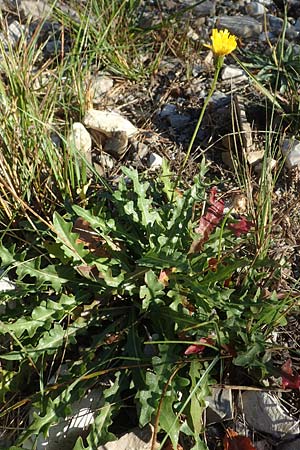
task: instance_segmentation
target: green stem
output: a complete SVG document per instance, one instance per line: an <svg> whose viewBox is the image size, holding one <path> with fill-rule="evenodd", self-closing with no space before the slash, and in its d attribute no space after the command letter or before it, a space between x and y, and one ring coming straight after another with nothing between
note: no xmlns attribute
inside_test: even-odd
<svg viewBox="0 0 300 450"><path fill-rule="evenodd" d="M184 161L179 170L179 173L176 182L176 188L181 177L183 171L188 161L193 145L201 124L208 104L215 90L219 74L224 62L224 56L219 56L217 59L215 72L213 81L209 92L207 97L204 102L198 121L188 147L186 155Z"/></svg>

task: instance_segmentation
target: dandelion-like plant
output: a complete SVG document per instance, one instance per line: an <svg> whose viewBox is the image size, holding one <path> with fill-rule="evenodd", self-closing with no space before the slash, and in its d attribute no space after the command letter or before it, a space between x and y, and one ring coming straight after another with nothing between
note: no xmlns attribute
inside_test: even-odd
<svg viewBox="0 0 300 450"><path fill-rule="evenodd" d="M232 52L236 49L237 45L237 38L235 35L231 35L227 29L222 30L214 29L213 28L211 37L212 45L204 45L211 49L216 59L215 70L214 78L209 92L207 97L204 103L196 126L187 151L186 156L180 170L179 178L189 158L191 150L198 132L207 106L212 95L215 90L219 74L224 62L224 57Z"/></svg>
<svg viewBox="0 0 300 450"><path fill-rule="evenodd" d="M227 29L223 30L220 30L214 29L213 28L211 40L212 38L212 45L207 45L207 47L211 49L213 51L214 55L218 57L218 58L223 57L231 53L236 49L237 45L237 43L236 36L232 35L230 35L229 31Z"/></svg>

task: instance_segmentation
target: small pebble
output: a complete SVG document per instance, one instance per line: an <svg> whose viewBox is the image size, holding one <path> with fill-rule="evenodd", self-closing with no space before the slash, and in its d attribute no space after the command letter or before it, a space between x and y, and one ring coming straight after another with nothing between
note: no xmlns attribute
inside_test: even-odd
<svg viewBox="0 0 300 450"><path fill-rule="evenodd" d="M300 32L300 18L297 18L296 23L295 21L294 27L296 31Z"/></svg>
<svg viewBox="0 0 300 450"><path fill-rule="evenodd" d="M179 129L185 128L189 123L191 119L189 115L185 114L178 114L169 117L169 120L171 127L178 130Z"/></svg>
<svg viewBox="0 0 300 450"><path fill-rule="evenodd" d="M163 119L170 117L172 115L177 114L177 109L176 105L167 103L169 104L164 105L159 115Z"/></svg>
<svg viewBox="0 0 300 450"><path fill-rule="evenodd" d="M248 79L247 75L246 74L243 69L240 68L232 65L224 66L221 77L223 81L228 81L236 83L239 83Z"/></svg>
<svg viewBox="0 0 300 450"><path fill-rule="evenodd" d="M87 110L83 120L83 122L86 128L95 130L104 134L108 137L112 137L116 132L125 132L128 138L134 136L138 131L136 127L127 119L117 112L106 111L102 111L94 109Z"/></svg>
<svg viewBox="0 0 300 450"><path fill-rule="evenodd" d="M90 135L84 126L79 122L74 122L68 140L69 145L74 146L76 150L84 156L91 165L91 156L92 140Z"/></svg>
<svg viewBox="0 0 300 450"><path fill-rule="evenodd" d="M47 1L43 0L23 0L19 1L19 7L22 12L26 17L30 17L36 19L40 19L47 16L51 11L51 7L49 3Z"/></svg>
<svg viewBox="0 0 300 450"><path fill-rule="evenodd" d="M103 95L107 93L110 89L112 89L114 83L112 78L109 77L104 75L102 75L93 78L90 85L90 89L92 93L92 99L93 103L98 104L99 102L100 104L103 99Z"/></svg>
<svg viewBox="0 0 300 450"><path fill-rule="evenodd" d="M264 15L265 11L265 6L258 2L250 2L252 3L247 4L245 9L246 9L247 14L248 14L251 16L255 17Z"/></svg>
<svg viewBox="0 0 300 450"><path fill-rule="evenodd" d="M163 160L161 156L154 152L149 155L149 160L148 164L149 168L154 169L158 168L162 166L162 162Z"/></svg>
<svg viewBox="0 0 300 450"><path fill-rule="evenodd" d="M215 12L216 6L216 0L207 0L199 4L196 4L193 8L193 15L197 17L201 17L214 16L216 11ZM192 4L193 5L195 4L194 0L193 0L188 2Z"/></svg>
<svg viewBox="0 0 300 450"><path fill-rule="evenodd" d="M295 139L284 139L282 146L282 153L285 158L285 165L290 169L297 167L299 167L300 163L300 141L299 141Z"/></svg>

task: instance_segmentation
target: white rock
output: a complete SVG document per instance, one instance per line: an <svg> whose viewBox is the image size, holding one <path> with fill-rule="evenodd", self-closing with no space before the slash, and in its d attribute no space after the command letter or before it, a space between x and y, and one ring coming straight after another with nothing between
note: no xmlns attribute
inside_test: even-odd
<svg viewBox="0 0 300 450"><path fill-rule="evenodd" d="M186 36L194 41L198 41L199 39L199 34L194 31L190 26L189 28Z"/></svg>
<svg viewBox="0 0 300 450"><path fill-rule="evenodd" d="M90 89L92 94L92 99L93 103L97 104L101 102L103 99L103 95L107 93L113 86L114 82L112 81L114 80L109 77L104 75L99 75L101 76L97 76L93 77L90 85Z"/></svg>
<svg viewBox="0 0 300 450"><path fill-rule="evenodd" d="M10 281L8 277L4 276L0 278L0 290L1 292L13 290L17 287L16 286L14 282ZM16 306L16 301L12 299L8 302L5 302L5 304L0 304L0 315L3 314L5 314L6 310L6 308L10 309L14 309ZM1 277L1 273L0 275Z"/></svg>
<svg viewBox="0 0 300 450"><path fill-rule="evenodd" d="M63 419L57 424L51 427L50 426L49 434L46 438L42 435L38 436L36 447L33 446L34 442L33 443L34 438L30 439L23 444L23 448L32 450L33 447L37 450L72 450L78 437L82 435L94 421L95 412L101 405L101 392L95 390L90 392L85 398L80 401L76 402L72 405L72 409L74 412L73 416ZM32 416L34 410L33 408L30 413Z"/></svg>
<svg viewBox="0 0 300 450"><path fill-rule="evenodd" d="M246 157L248 162L250 165L254 165L256 164L263 159L265 151L263 150L257 150L259 151L254 151L248 152Z"/></svg>
<svg viewBox="0 0 300 450"><path fill-rule="evenodd" d="M283 406L278 397L267 392L259 391L246 391L242 394L242 398L240 408L244 416L246 421L251 427L257 431L270 434L276 439L285 438L291 438L300 432L299 422L293 418Z"/></svg>
<svg viewBox="0 0 300 450"><path fill-rule="evenodd" d="M208 425L214 423L222 422L224 420L231 420L233 417L233 413L232 390L230 389L212 388L211 392L211 396L207 397L206 400L208 406L206 410L206 422Z"/></svg>
<svg viewBox="0 0 300 450"><path fill-rule="evenodd" d="M286 166L290 169L297 167L300 165L300 141L299 141L295 139L284 139L283 143L282 144L282 153L285 158L285 162Z"/></svg>
<svg viewBox="0 0 300 450"><path fill-rule="evenodd" d="M21 0L19 8L25 16L31 17L37 19L44 17L50 13L51 12L51 8L46 0Z"/></svg>
<svg viewBox="0 0 300 450"><path fill-rule="evenodd" d="M155 169L162 166L162 162L163 160L161 156L154 152L149 155L149 162L148 164L149 168L154 169Z"/></svg>
<svg viewBox="0 0 300 450"><path fill-rule="evenodd" d="M19 41L24 31L24 26L17 21L16 20L12 22L11 23L7 28L7 32L4 32L0 33L0 39L2 42L5 49L5 50L9 50L10 47L15 48Z"/></svg>
<svg viewBox="0 0 300 450"><path fill-rule="evenodd" d="M273 4L273 0L260 0L260 3L266 6L269 5ZM251 1L253 0L249 0Z"/></svg>
<svg viewBox="0 0 300 450"><path fill-rule="evenodd" d="M151 450L151 445L152 431L150 427L144 428L146 429L141 430L137 428L128 433L124 435L118 440L109 442L103 446L99 446L97 450Z"/></svg>
<svg viewBox="0 0 300 450"><path fill-rule="evenodd" d="M229 65L224 67L221 77L223 81L231 81L235 83L239 83L240 82L248 79L248 78L245 72L241 68L231 65Z"/></svg>
<svg viewBox="0 0 300 450"><path fill-rule="evenodd" d="M83 154L89 163L91 163L91 158L92 140L90 135L84 126L79 122L74 122L76 123L73 123L71 131L69 136L68 141L69 144L74 146L77 151Z"/></svg>
<svg viewBox="0 0 300 450"><path fill-rule="evenodd" d="M0 290L1 292L15 289L15 283L14 283L8 279L10 278L3 276L0 280Z"/></svg>
<svg viewBox="0 0 300 450"><path fill-rule="evenodd" d="M86 127L100 132L104 134L108 137L112 137L114 133L122 131L126 132L128 138L133 136L139 131L132 123L117 112L102 111L93 109L89 109L85 114L83 122Z"/></svg>

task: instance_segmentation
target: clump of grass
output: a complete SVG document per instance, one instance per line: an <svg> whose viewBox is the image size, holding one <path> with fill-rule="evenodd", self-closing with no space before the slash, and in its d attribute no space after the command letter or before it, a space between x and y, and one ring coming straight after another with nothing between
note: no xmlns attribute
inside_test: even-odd
<svg viewBox="0 0 300 450"><path fill-rule="evenodd" d="M138 10L139 2L122 1L118 2L90 0L84 4L73 3L69 6L76 12L75 17L58 8L54 2L51 15L34 26L29 22L16 48L8 43L8 48L2 43L0 48L2 71L6 74L1 82L1 112L2 122L1 133L2 153L0 162L2 169L0 176L1 206L0 221L11 221L26 210L26 205L47 220L56 208L61 206L66 202L81 201L86 194L88 183L86 163L80 154L66 141L72 122L80 120L90 103L88 95L88 81L91 73L103 70L134 80L142 79L151 75L157 68L161 57L167 52L174 52L179 42L175 26L171 27L162 24L155 29L141 30L138 26ZM44 34L49 21L56 21L57 30L48 36L46 41ZM48 41L52 39L57 45L56 51L50 57L46 50ZM96 184L103 182L94 170L90 166ZM168 34L157 44L157 36L161 32ZM4 29L8 26L2 18ZM171 45L176 36L176 46ZM183 46L187 43L183 40Z"/></svg>

